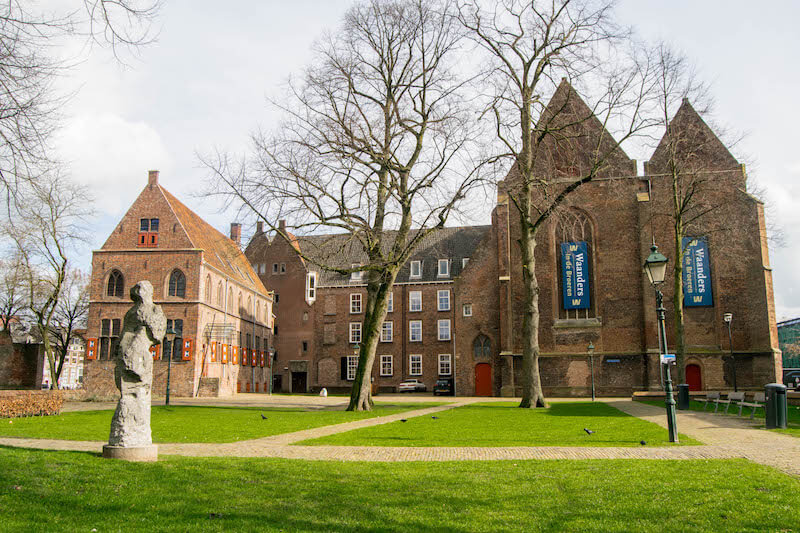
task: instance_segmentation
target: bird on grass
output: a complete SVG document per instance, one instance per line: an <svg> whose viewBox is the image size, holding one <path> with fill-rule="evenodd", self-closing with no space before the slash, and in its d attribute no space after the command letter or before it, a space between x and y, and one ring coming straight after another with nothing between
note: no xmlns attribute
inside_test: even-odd
<svg viewBox="0 0 800 533"><path fill-rule="evenodd" d="M596 432L594 431L586 428L582 429L588 434L590 435Z"/></svg>
<svg viewBox="0 0 800 533"><path fill-rule="evenodd" d="M647 444L646 441L642 440L640 441L640 445L645 446Z"/></svg>
<svg viewBox="0 0 800 533"><path fill-rule="evenodd" d="M406 421L407 423L407 419L400 419L400 421L405 423Z"/></svg>
<svg viewBox="0 0 800 533"><path fill-rule="evenodd" d="M264 416L262 412L261 417L262 418L260 419L265 420L269 417Z"/></svg>
<svg viewBox="0 0 800 533"><path fill-rule="evenodd" d="M436 416L432 416L431 418L435 420L437 420L440 418Z"/></svg>

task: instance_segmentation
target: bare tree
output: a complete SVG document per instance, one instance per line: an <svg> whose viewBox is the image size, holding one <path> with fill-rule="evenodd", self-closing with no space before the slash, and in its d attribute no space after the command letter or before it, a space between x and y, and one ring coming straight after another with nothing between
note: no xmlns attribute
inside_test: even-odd
<svg viewBox="0 0 800 533"><path fill-rule="evenodd" d="M286 218L295 232L307 235L327 230L341 233L328 239L300 239L299 254L314 265L343 274L364 272L367 294L358 365L348 410L370 410L372 406L370 379L381 326L386 316L386 303L400 269L424 237L441 228L477 181L477 172L469 163L469 150L475 138L475 125L467 114L458 65L462 28L449 12L449 1L411 0L370 0L357 3L346 15L341 29L319 40L314 59L299 84L292 84L288 103L276 105L288 116L275 134L255 134L253 157L237 165L221 153L205 162L226 194L234 196L283 238L294 242L294 236L276 226L277 220ZM364 265L343 264L341 250L352 247L364 255Z"/></svg>
<svg viewBox="0 0 800 533"><path fill-rule="evenodd" d="M27 292L25 288L22 268L18 256L15 254L4 260L0 260L0 329L10 334L10 325L14 320L18 320L20 313L27 309Z"/></svg>
<svg viewBox="0 0 800 533"><path fill-rule="evenodd" d="M70 287L69 268L69 253L73 245L83 239L82 217L87 215L86 207L88 195L85 190L55 176L49 175L43 177L30 187L4 226L4 235L12 244L13 250L20 258L20 271L25 285L27 305L43 343L43 347L50 369L50 374L55 377L52 387L57 389L57 377L61 368L57 347L52 334L60 318L60 311L70 306L73 296L64 292Z"/></svg>
<svg viewBox="0 0 800 533"><path fill-rule="evenodd" d="M613 166L620 157L620 144L653 123L644 114L652 83L649 56L628 53L629 33L618 28L612 17L613 0L502 0L495 3L465 1L461 3L459 19L488 56L486 85L494 91L486 110L494 117L502 155L512 164L507 186L508 197L519 222L519 242L524 290L523 329L523 383L521 408L546 406L539 371L539 286L536 275L535 251L538 233L556 216L569 195ZM588 105L578 96L576 87L595 96ZM608 129L614 129L616 138L608 134Z"/></svg>
<svg viewBox="0 0 800 533"><path fill-rule="evenodd" d="M51 374L53 383L57 384L61 374L68 355L70 345L77 336L77 330L85 329L88 317L89 303L90 276L79 270L70 270L65 277L61 292L52 317L49 330L56 367L56 374Z"/></svg>

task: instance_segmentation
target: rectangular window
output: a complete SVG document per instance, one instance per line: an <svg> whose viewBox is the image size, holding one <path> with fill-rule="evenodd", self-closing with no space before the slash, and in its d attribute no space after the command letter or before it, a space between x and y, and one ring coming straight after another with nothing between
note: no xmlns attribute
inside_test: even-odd
<svg viewBox="0 0 800 533"><path fill-rule="evenodd" d="M182 351L183 341L182 337L183 321L182 319L167 319L167 329L173 328L176 334L174 341L171 345L165 338L163 346L162 358L171 356L173 361L182 361Z"/></svg>
<svg viewBox="0 0 800 533"><path fill-rule="evenodd" d="M357 314L362 312L362 295L359 293L350 294L350 314Z"/></svg>
<svg viewBox="0 0 800 533"><path fill-rule="evenodd" d="M347 374L346 379L350 381L355 380L358 363L358 356L347 356Z"/></svg>
<svg viewBox="0 0 800 533"><path fill-rule="evenodd" d="M438 341L449 341L451 337L450 330L450 319L444 319L442 320L438 320Z"/></svg>
<svg viewBox="0 0 800 533"><path fill-rule="evenodd" d="M381 334L381 342L385 342L387 343L393 341L393 321L384 321L382 325Z"/></svg>
<svg viewBox="0 0 800 533"><path fill-rule="evenodd" d="M417 260L413 260L410 264L410 278L419 278L422 276L421 265L421 261Z"/></svg>
<svg viewBox="0 0 800 533"><path fill-rule="evenodd" d="M361 281L363 278L363 271L360 270L356 270L352 272L351 273L350 281ZM351 264L351 268L355 269L361 266L360 264Z"/></svg>
<svg viewBox="0 0 800 533"><path fill-rule="evenodd" d="M279 267L278 263L274 263L272 266L272 272L273 274L277 274L279 270L278 271Z"/></svg>
<svg viewBox="0 0 800 533"><path fill-rule="evenodd" d="M308 342L306 341L302 341L302 350L303 352L307 352L308 350Z"/></svg>
<svg viewBox="0 0 800 533"><path fill-rule="evenodd" d="M422 321L418 320L413 320L409 322L409 340L412 342L422 342Z"/></svg>
<svg viewBox="0 0 800 533"><path fill-rule="evenodd" d="M393 355L381 355L380 376L393 376Z"/></svg>
<svg viewBox="0 0 800 533"><path fill-rule="evenodd" d="M416 354L412 354L414 355L410 355L410 375L417 376L422 375L422 355Z"/></svg>
<svg viewBox="0 0 800 533"><path fill-rule="evenodd" d="M451 354L439 354L439 375L449 376L452 372L451 367Z"/></svg>
<svg viewBox="0 0 800 533"><path fill-rule="evenodd" d="M393 312L393 292L388 293L387 302L387 312Z"/></svg>
<svg viewBox="0 0 800 533"><path fill-rule="evenodd" d="M450 290L438 290L438 311L450 311Z"/></svg>
<svg viewBox="0 0 800 533"><path fill-rule="evenodd" d="M308 272L306 276L306 299L309 304L314 302L316 298L316 290L317 272Z"/></svg>
<svg viewBox="0 0 800 533"><path fill-rule="evenodd" d="M140 232L148 232L150 229L150 219L146 218L142 218L144 219L140 219Z"/></svg>
<svg viewBox="0 0 800 533"><path fill-rule="evenodd" d="M349 330L350 334L350 344L360 344L362 336L361 335L361 330L362 324L359 322L351 322Z"/></svg>
<svg viewBox="0 0 800 533"><path fill-rule="evenodd" d="M286 272L286 267L285 263L280 263L280 274L285 274Z"/></svg>
<svg viewBox="0 0 800 533"><path fill-rule="evenodd" d="M414 312L422 311L422 291L409 291L409 311Z"/></svg>
<svg viewBox="0 0 800 533"><path fill-rule="evenodd" d="M470 303L465 303L467 304L463 304L462 308L464 317L471 317L472 315L472 304Z"/></svg>
<svg viewBox="0 0 800 533"><path fill-rule="evenodd" d="M149 231L152 232L158 232L159 230L159 219L157 218L151 218L150 221L150 227Z"/></svg>
<svg viewBox="0 0 800 533"><path fill-rule="evenodd" d="M466 268L469 262L470 258L466 257L464 258L462 258L462 270Z"/></svg>
<svg viewBox="0 0 800 533"><path fill-rule="evenodd" d="M449 277L449 264L450 264L448 259L438 259L438 277Z"/></svg>

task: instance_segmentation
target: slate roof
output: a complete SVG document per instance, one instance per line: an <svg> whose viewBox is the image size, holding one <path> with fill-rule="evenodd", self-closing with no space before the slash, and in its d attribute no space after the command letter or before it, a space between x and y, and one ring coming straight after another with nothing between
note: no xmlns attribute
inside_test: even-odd
<svg viewBox="0 0 800 533"><path fill-rule="evenodd" d="M413 256L401 269L395 282L401 283L408 282L417 283L422 282L449 281L459 276L462 270L462 259L471 257L479 243L486 237L491 229L490 225L480 226L448 227L434 232L426 236L418 246ZM346 233L295 237L294 245L298 246L307 257L320 263L349 269L353 264L366 264L367 258L359 242ZM319 273L318 286L322 287L359 285L359 281L351 281L351 276L325 270L312 262L307 264L308 270L315 270ZM449 277L438 277L438 259L449 259L451 263ZM410 263L413 259L421 261L421 277L410 279ZM258 239L266 239L266 235L258 234L250 245L251 249L258 249L259 245ZM386 248L390 245L395 232L387 231Z"/></svg>
<svg viewBox="0 0 800 533"><path fill-rule="evenodd" d="M229 238L214 228L165 189L159 185L159 187L186 233L195 248L204 250L204 259L211 265L245 287L265 295L269 293L251 266L241 249Z"/></svg>

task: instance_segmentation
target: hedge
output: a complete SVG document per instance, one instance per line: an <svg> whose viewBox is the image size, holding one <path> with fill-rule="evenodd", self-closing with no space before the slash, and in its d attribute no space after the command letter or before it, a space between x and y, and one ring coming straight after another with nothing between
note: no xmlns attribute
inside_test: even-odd
<svg viewBox="0 0 800 533"><path fill-rule="evenodd" d="M35 416L55 415L60 413L64 401L63 394L59 391L0 391L0 418L13 418Z"/></svg>

